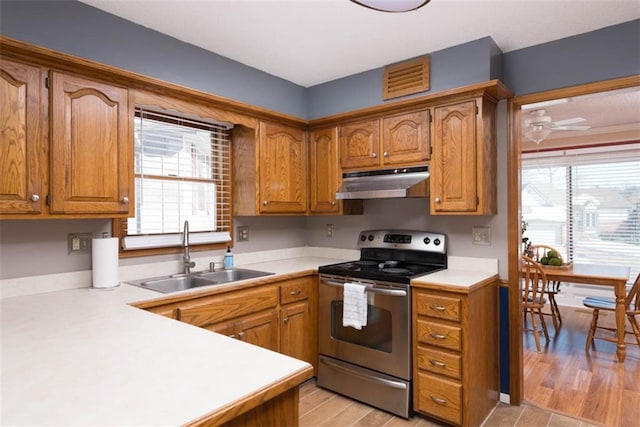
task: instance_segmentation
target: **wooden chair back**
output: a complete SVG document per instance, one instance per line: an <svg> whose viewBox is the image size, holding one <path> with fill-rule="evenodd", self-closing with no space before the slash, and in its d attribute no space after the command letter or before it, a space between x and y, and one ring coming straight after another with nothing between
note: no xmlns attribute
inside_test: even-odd
<svg viewBox="0 0 640 427"><path fill-rule="evenodd" d="M626 296L625 303L627 314L640 314L640 274L638 274L635 281Z"/></svg>
<svg viewBox="0 0 640 427"><path fill-rule="evenodd" d="M528 306L532 305L536 306L540 306L544 305L543 294L544 296L544 291L547 287L547 280L546 275L538 262L531 258L525 255L521 255L521 276L523 288L523 305Z"/></svg>
<svg viewBox="0 0 640 427"><path fill-rule="evenodd" d="M553 250L557 252L560 256L563 261L566 262L565 258L560 251L553 247L548 245L540 244L535 245L531 245L533 255L532 258L539 263L541 258L546 257L547 252Z"/></svg>

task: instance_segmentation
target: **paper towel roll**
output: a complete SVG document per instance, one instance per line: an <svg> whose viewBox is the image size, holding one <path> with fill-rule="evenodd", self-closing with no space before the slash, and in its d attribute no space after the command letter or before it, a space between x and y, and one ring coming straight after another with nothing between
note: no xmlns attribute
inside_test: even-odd
<svg viewBox="0 0 640 427"><path fill-rule="evenodd" d="M108 288L118 286L118 238L99 238L97 239L92 239L92 276L94 288Z"/></svg>

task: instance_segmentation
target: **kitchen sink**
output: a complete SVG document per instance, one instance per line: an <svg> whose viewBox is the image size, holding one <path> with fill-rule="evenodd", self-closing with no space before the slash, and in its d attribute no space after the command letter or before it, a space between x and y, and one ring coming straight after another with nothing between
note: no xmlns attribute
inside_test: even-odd
<svg viewBox="0 0 640 427"><path fill-rule="evenodd" d="M246 280L255 278L275 274L273 273L254 270L242 269L235 268L237 269L224 270L220 270L212 272L203 272L197 273L199 277L214 280L220 283L226 283L235 281Z"/></svg>
<svg viewBox="0 0 640 427"><path fill-rule="evenodd" d="M244 269L231 269L233 270L206 271L188 274L180 274L169 276L165 276L132 281L126 282L129 284L163 293L169 293L201 287L222 284L265 276L274 274L275 273Z"/></svg>

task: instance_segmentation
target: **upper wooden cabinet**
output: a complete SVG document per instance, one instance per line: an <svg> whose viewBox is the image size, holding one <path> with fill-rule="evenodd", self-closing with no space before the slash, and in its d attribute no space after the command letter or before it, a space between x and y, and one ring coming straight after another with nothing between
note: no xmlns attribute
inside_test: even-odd
<svg viewBox="0 0 640 427"><path fill-rule="evenodd" d="M423 162L430 159L430 113L428 109L420 112L406 113L382 118L382 144L383 148L382 157L383 164L388 165Z"/></svg>
<svg viewBox="0 0 640 427"><path fill-rule="evenodd" d="M496 153L495 119L496 111L494 102L479 97L467 101L436 107L434 111L434 134L432 139L433 151L430 167L430 214L465 215L473 214L486 215L497 213Z"/></svg>
<svg viewBox="0 0 640 427"><path fill-rule="evenodd" d="M49 95L45 85L46 69L33 65L16 62L3 58L1 62L0 95L2 132L0 170L3 178L0 182L0 212L4 218L40 218L77 216L88 217L104 217L129 216L133 202L132 126L133 120L129 90L76 76L50 71Z"/></svg>
<svg viewBox="0 0 640 427"><path fill-rule="evenodd" d="M259 177L260 213L306 213L307 209L307 146L305 132L301 129L290 127L268 122L260 122L259 151Z"/></svg>
<svg viewBox="0 0 640 427"><path fill-rule="evenodd" d="M42 212L46 195L47 181L47 155L48 151L44 120L46 115L46 93L44 89L44 77L40 68L1 58L0 63L0 175L0 214L37 214Z"/></svg>
<svg viewBox="0 0 640 427"><path fill-rule="evenodd" d="M428 160L430 153L430 113L428 109L422 111L392 115L377 119L345 125L340 128L341 165L344 170L385 166L418 164Z"/></svg>
<svg viewBox="0 0 640 427"><path fill-rule="evenodd" d="M133 201L133 190L131 186L133 174L132 128L133 118L128 88L122 88L56 72L51 72L51 213L98 213L129 214Z"/></svg>

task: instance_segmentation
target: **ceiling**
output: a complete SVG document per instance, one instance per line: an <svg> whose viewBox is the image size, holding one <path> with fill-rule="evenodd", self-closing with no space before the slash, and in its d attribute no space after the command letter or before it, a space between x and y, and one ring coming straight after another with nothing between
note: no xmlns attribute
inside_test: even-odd
<svg viewBox="0 0 640 427"><path fill-rule="evenodd" d="M420 10L404 13L384 13L365 8L347 0L80 0L85 3L128 20L306 87L311 86L489 36L493 39L504 53L640 18L640 0L433 0Z"/></svg>
<svg viewBox="0 0 640 427"><path fill-rule="evenodd" d="M186 42L303 86L308 87L485 37L490 36L504 53L640 18L640 0L433 0L420 10L404 13L383 13L359 6L347 0L79 0L84 3ZM555 121L582 116L592 128L584 132L554 131L548 139L564 139L579 135L610 133L621 136L620 130L632 128L631 139L640 140L640 90L599 97L575 98L564 104L545 107L546 113Z"/></svg>

